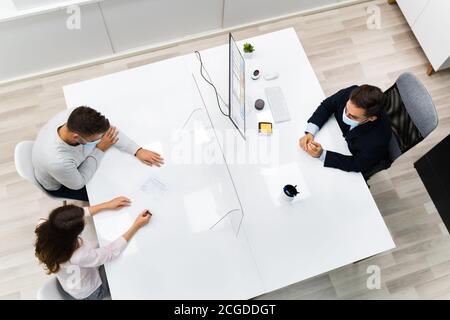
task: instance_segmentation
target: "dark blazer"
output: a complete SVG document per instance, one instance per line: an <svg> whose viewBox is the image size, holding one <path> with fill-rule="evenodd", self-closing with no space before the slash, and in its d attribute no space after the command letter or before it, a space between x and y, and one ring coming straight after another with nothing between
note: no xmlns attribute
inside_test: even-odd
<svg viewBox="0 0 450 320"><path fill-rule="evenodd" d="M342 117L346 104L349 99L351 92L358 86L353 86L341 90L323 101L308 121L316 125L320 128L326 123L331 115L334 115L346 141L352 156L348 156L327 150L324 166L336 168L346 171L352 171L365 173L382 161L388 161L388 147L392 133L389 119L387 115L383 112L379 115L377 120L361 124L350 131L350 126L344 123Z"/></svg>

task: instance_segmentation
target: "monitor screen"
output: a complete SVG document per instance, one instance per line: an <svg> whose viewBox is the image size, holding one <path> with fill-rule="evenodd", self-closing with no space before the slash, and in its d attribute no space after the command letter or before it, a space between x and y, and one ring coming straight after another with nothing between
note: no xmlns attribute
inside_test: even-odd
<svg viewBox="0 0 450 320"><path fill-rule="evenodd" d="M245 104L245 61L230 32L229 37L229 117L244 139L245 139L245 119L246 115Z"/></svg>

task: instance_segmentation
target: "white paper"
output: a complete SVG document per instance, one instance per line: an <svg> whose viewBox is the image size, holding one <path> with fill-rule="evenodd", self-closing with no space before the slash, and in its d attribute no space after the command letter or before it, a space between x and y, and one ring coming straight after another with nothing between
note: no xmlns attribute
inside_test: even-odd
<svg viewBox="0 0 450 320"><path fill-rule="evenodd" d="M152 205L153 204L158 204L162 202L164 197L167 192L167 187L165 183L160 180L162 179L158 179L154 177L149 177L140 188L141 191L145 193L150 197Z"/></svg>

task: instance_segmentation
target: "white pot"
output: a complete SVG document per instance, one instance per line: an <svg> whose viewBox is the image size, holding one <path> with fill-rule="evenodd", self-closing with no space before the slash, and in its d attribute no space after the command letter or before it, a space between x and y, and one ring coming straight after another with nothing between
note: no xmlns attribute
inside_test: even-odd
<svg viewBox="0 0 450 320"><path fill-rule="evenodd" d="M254 52L244 52L244 58L248 59L252 58Z"/></svg>

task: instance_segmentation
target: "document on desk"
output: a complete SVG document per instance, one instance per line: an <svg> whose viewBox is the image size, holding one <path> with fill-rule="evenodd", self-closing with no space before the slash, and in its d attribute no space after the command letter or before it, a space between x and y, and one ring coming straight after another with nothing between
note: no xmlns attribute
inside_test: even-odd
<svg viewBox="0 0 450 320"><path fill-rule="evenodd" d="M167 193L168 189L166 184L159 178L151 176L141 185L140 190L146 194L149 198L151 205L152 203L152 208L158 209Z"/></svg>
<svg viewBox="0 0 450 320"><path fill-rule="evenodd" d="M163 196L166 193L167 189L166 185L161 181L158 179L153 177L149 177L141 187L141 190L146 193L153 195Z"/></svg>

